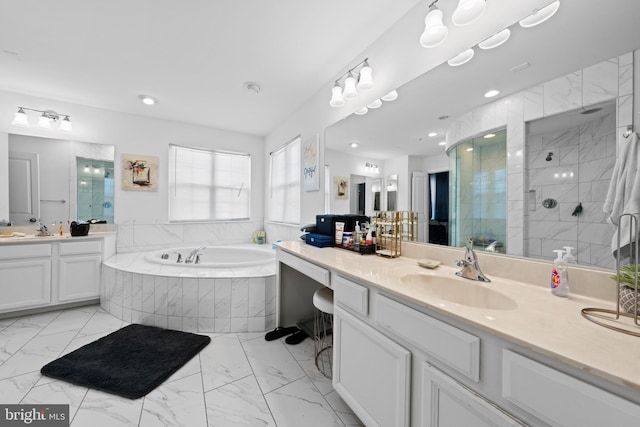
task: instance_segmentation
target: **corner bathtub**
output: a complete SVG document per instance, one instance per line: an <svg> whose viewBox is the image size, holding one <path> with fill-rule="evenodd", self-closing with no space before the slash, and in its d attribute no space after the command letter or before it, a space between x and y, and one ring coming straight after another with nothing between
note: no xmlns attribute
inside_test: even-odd
<svg viewBox="0 0 640 427"><path fill-rule="evenodd" d="M243 332L262 332L275 327L275 278L276 270L275 251L268 245L207 246L201 251L200 264L177 263L177 254L181 253L183 261L196 246L173 248L150 252L118 253L103 262L100 295L101 308L123 321L191 332L218 333ZM169 254L169 259L163 259L162 254Z"/></svg>

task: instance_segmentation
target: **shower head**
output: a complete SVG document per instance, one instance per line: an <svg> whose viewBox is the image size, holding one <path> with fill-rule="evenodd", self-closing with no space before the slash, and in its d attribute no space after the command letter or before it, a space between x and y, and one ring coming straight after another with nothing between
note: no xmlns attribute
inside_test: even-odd
<svg viewBox="0 0 640 427"><path fill-rule="evenodd" d="M551 161L553 156L553 152L549 152L545 160L547 161Z"/></svg>

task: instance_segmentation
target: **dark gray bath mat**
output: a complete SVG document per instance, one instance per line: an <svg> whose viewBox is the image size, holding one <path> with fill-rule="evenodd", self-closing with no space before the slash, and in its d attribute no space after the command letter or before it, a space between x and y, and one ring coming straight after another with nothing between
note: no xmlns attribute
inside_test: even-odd
<svg viewBox="0 0 640 427"><path fill-rule="evenodd" d="M41 374L74 384L95 389L133 399L139 398L147 394L160 384L209 344L210 338L206 336L137 324L132 324L86 345L47 364L41 370Z"/></svg>

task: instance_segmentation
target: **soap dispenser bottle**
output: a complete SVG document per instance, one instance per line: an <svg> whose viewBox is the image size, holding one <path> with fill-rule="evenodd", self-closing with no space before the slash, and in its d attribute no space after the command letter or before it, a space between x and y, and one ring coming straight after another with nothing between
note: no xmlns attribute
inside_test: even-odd
<svg viewBox="0 0 640 427"><path fill-rule="evenodd" d="M563 255L564 251L560 249L554 251L557 256L554 262L551 277L551 290L552 294L561 297L568 297L569 292L568 285L568 278L566 266L565 261Z"/></svg>

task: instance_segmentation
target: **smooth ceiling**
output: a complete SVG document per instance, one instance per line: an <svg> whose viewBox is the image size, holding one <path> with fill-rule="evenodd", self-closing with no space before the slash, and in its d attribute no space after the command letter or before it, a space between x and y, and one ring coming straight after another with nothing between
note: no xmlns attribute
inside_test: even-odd
<svg viewBox="0 0 640 427"><path fill-rule="evenodd" d="M0 89L117 111L156 117L259 135L267 134L327 83L343 72L346 65L408 11L418 4L418 0L326 0L313 2L304 0L108 0L60 0L55 2L32 0L3 0L0 4ZM138 94L149 94L159 99L160 103L150 108L142 105L137 98ZM258 95L244 91L243 83L256 80L263 88Z"/></svg>

